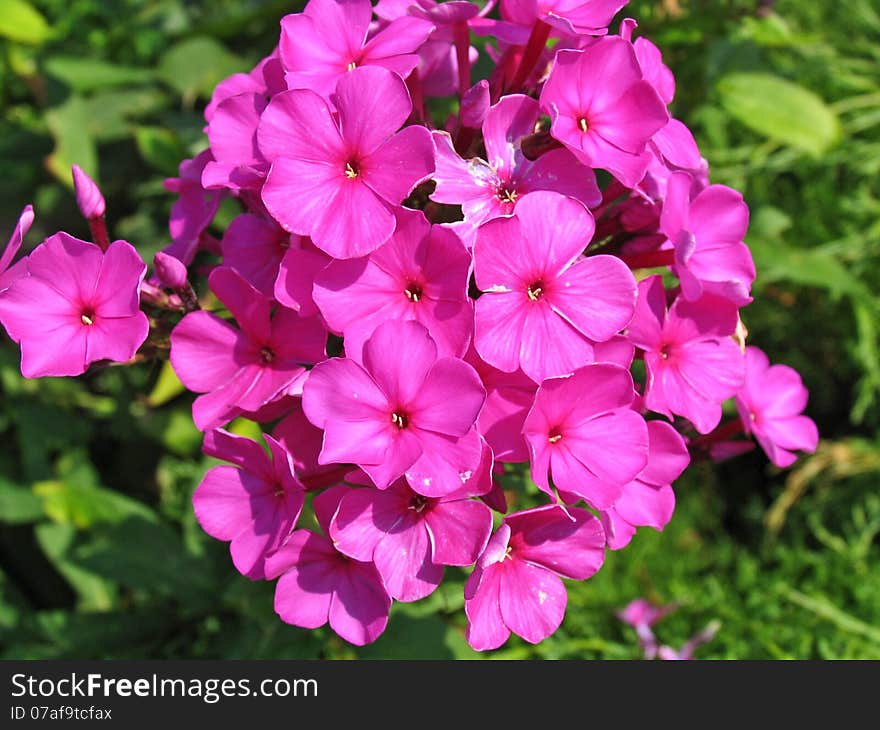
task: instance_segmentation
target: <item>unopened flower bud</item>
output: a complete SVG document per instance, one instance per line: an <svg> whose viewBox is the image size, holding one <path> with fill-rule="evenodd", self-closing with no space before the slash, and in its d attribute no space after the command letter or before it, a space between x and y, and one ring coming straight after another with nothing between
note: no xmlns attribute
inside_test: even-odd
<svg viewBox="0 0 880 730"><path fill-rule="evenodd" d="M460 117L462 126L472 128L479 128L482 124L490 105L490 94L488 81L484 79L480 81L468 90L461 101L461 113Z"/></svg>
<svg viewBox="0 0 880 730"><path fill-rule="evenodd" d="M156 253L154 260L154 271L161 284L165 287L176 291L185 287L187 283L187 268L180 260L173 256L161 251Z"/></svg>
<svg viewBox="0 0 880 730"><path fill-rule="evenodd" d="M104 217L106 207L104 198L95 182L77 165L72 165L72 174L77 204L82 215L88 220Z"/></svg>

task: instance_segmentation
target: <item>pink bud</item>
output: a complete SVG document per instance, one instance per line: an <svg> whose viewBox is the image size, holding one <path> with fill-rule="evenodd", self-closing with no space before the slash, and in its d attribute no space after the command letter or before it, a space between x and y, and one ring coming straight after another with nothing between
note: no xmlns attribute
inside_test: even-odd
<svg viewBox="0 0 880 730"><path fill-rule="evenodd" d="M103 217L105 210L105 201L96 183L77 165L72 165L72 174L77 203L80 211L85 218L89 220Z"/></svg>
<svg viewBox="0 0 880 730"><path fill-rule="evenodd" d="M461 122L464 127L473 128L479 128L482 124L490 105L490 97L488 80L481 80L467 91L461 101Z"/></svg>
<svg viewBox="0 0 880 730"><path fill-rule="evenodd" d="M178 290L184 288L187 283L187 270L185 265L178 259L161 251L155 254L154 263L154 273L164 287L174 290Z"/></svg>

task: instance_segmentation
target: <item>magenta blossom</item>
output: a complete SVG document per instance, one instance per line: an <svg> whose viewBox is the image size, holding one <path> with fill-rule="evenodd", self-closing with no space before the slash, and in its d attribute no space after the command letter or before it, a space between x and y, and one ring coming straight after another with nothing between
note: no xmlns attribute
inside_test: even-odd
<svg viewBox="0 0 880 730"><path fill-rule="evenodd" d="M553 68L541 94L541 107L551 115L551 134L586 165L607 170L629 187L635 186L643 177L651 157L644 152L647 143L656 132L665 126L669 118L665 105L651 84L644 80L634 49L630 43L620 38L602 38L584 51L562 50L557 53Z"/></svg>
<svg viewBox="0 0 880 730"><path fill-rule="evenodd" d="M267 297L273 297L279 272L280 264L291 244L291 235L266 216L251 214L241 214L231 221L222 239L222 252L224 265L233 268L255 288Z"/></svg>
<svg viewBox="0 0 880 730"><path fill-rule="evenodd" d="M179 378L192 391L203 394L193 404L193 418L199 430L210 430L227 422L243 411L255 411L290 390L297 391L306 375L305 364L312 364L325 358L326 331L316 317L302 318L291 310L279 307L271 314L271 301L257 291L232 269L221 267L213 271L208 281L211 289L234 316L239 325L239 330L213 314L203 311L190 312L171 333L171 362Z"/></svg>
<svg viewBox="0 0 880 730"><path fill-rule="evenodd" d="M604 35L614 16L627 4L628 0L502 0L502 17L507 21L530 29L536 21L542 21L565 35L585 34L590 35Z"/></svg>
<svg viewBox="0 0 880 730"><path fill-rule="evenodd" d="M755 276L755 267L748 247L743 241L749 221L749 211L740 193L723 185L712 185L704 189L691 202L692 177L686 173L676 172L670 178L660 220L660 230L675 246L675 272L681 282L682 294L688 301L696 301L705 291L728 299L738 306L744 306L752 301L749 292Z"/></svg>
<svg viewBox="0 0 880 730"><path fill-rule="evenodd" d="M267 105L267 99L264 93L249 92L230 97L218 104L206 128L213 159L206 163L201 180L203 186L207 189L227 188L236 193L259 188L268 171L268 163L257 147L256 135L261 116Z"/></svg>
<svg viewBox="0 0 880 730"><path fill-rule="evenodd" d="M789 467L796 459L795 451L814 452L818 444L818 433L815 423L808 417L802 414L808 400L808 391L803 385L800 375L790 367L778 364L771 366L766 354L756 347L747 347L745 355L745 381L742 388L736 395L736 403L746 432L753 435L775 465L781 467Z"/></svg>
<svg viewBox="0 0 880 730"><path fill-rule="evenodd" d="M146 315L139 309L139 289L146 272L146 266L134 248L126 241L114 241L105 253L97 246L61 232L49 237L27 257L27 274L14 279L0 297L0 320L12 339L21 344L21 373L29 378L83 374L91 363L101 360L125 362L131 359L148 335L149 325Z"/></svg>
<svg viewBox="0 0 880 730"><path fill-rule="evenodd" d="M337 634L350 643L361 646L375 641L386 627L391 600L373 563L356 561L338 552L328 538L331 519L346 491L345 487L334 487L314 498L314 510L324 535L303 529L294 531L287 540L266 562L266 574L269 579L280 576L275 590L275 610L284 622L305 628L316 628L328 623Z"/></svg>
<svg viewBox="0 0 880 730"><path fill-rule="evenodd" d="M179 178L167 178L163 184L168 191L178 194L178 198L172 207L169 222L169 229L173 243L165 249L166 253L174 256L187 265L191 264L197 252L202 245L202 235L213 220L222 199L222 191L217 190L207 191L202 187L202 174L207 164L213 160L211 150L205 150L193 158L182 162L179 167Z"/></svg>
<svg viewBox="0 0 880 730"><path fill-rule="evenodd" d="M389 241L365 258L333 261L315 278L314 297L323 316L332 330L344 336L346 352L353 355L361 350L364 342L380 323L390 320L414 320L423 324L437 345L440 354L458 357L464 354L473 333L473 306L467 292L471 258L458 236L447 228L430 224L422 212L400 209L396 231Z"/></svg>
<svg viewBox="0 0 880 730"><path fill-rule="evenodd" d="M310 89L326 97L332 93L338 80L357 67L376 66L383 67L405 78L419 63L417 51L434 29L433 24L423 19L406 16L395 19L368 40L373 9L369 0L309 0L303 12L285 16L281 22L280 55L289 89Z"/></svg>
<svg viewBox="0 0 880 730"><path fill-rule="evenodd" d="M290 236L288 246L279 264L278 275L275 281L274 292L275 299L281 304L298 312L303 316L318 314L318 308L313 296L316 277L333 259L315 247L307 237Z"/></svg>
<svg viewBox="0 0 880 730"><path fill-rule="evenodd" d="M294 528L304 502L304 489L293 474L293 463L282 445L270 436L263 435L272 457L255 441L220 430L206 433L203 450L207 455L230 462L236 466L216 466L209 470L193 494L193 505L196 517L205 532L217 539L231 542L230 551L236 569L245 576L258 581L265 578L264 560L280 546Z"/></svg>
<svg viewBox="0 0 880 730"><path fill-rule="evenodd" d="M23 240L30 229L34 219L34 213L32 205L27 205L22 211L11 236L5 248L0 256L0 293L9 288L13 281L19 277L27 275L27 266L26 257L13 264L12 262L22 246Z"/></svg>
<svg viewBox="0 0 880 730"><path fill-rule="evenodd" d="M486 402L478 418L478 430L491 448L495 459L500 462L524 462L529 460L528 447L522 433L524 421L533 404L538 385L520 370L510 373L506 373L485 363L471 347L465 358L476 370L487 392Z"/></svg>
<svg viewBox="0 0 880 730"><path fill-rule="evenodd" d="M507 516L489 542L465 586L465 610L468 618L467 641L476 650L494 649L503 644L512 632L533 644L539 643L558 628L564 616L568 594L559 576L582 581L592 576L603 565L605 537L599 520L584 509L572 508L567 511L556 505L548 505Z"/></svg>
<svg viewBox="0 0 880 730"><path fill-rule="evenodd" d="M277 95L263 113L258 132L259 150L273 163L262 193L263 203L275 219L288 231L310 236L317 247L338 259L367 255L388 240L395 230L395 210L419 182L424 180L434 171L433 146L428 129L417 125L397 131L410 115L412 104L406 86L399 76L381 67L360 67L341 77L333 97L338 114L333 114L324 99L311 90L296 90Z"/></svg>
<svg viewBox="0 0 880 730"><path fill-rule="evenodd" d="M569 373L594 360L593 342L608 340L629 323L634 311L636 288L632 273L618 258L604 255L581 257L594 232L594 221L589 211L576 201L555 193L540 191L525 196L519 203L513 217L492 220L479 228L474 251L476 284L484 293L476 302L475 345L478 353L488 363L508 373L520 368L538 383L548 377Z"/></svg>
<svg viewBox="0 0 880 730"><path fill-rule="evenodd" d="M646 466L648 455L648 431L644 419L632 409L635 393L631 376L627 370L612 364L597 364L582 368L570 376L545 380L538 390L534 405L525 422L523 430L531 452L531 471L533 480L544 491L552 495L550 480L569 502L583 498L591 507L602 510L610 508L622 496L624 486L635 478Z"/></svg>
<svg viewBox="0 0 880 730"><path fill-rule="evenodd" d="M438 356L436 344L422 324L416 322L391 321L379 326L364 345L362 354L349 352L350 358L334 358L318 365L311 371L303 392L303 408L310 422L326 431L319 463L349 462L359 465L380 489L385 489L404 474L415 491L427 497L441 497L461 489L476 472L481 458L481 443L474 425L485 398L485 392L474 369L461 360Z"/></svg>
<svg viewBox="0 0 880 730"><path fill-rule="evenodd" d="M661 531L671 519L675 506L675 496L671 486L689 464L690 459L686 443L670 424L658 420L647 422L649 446L647 466L634 480L624 485L621 495L610 508L600 514L610 550L618 550L629 544L638 526L648 526Z"/></svg>
<svg viewBox="0 0 880 730"><path fill-rule="evenodd" d="M565 149L550 150L533 162L524 156L520 148L520 141L525 136L533 133L540 114L538 101L522 95L508 95L490 108L482 124L482 129L486 150L486 160L475 158L466 161L455 152L449 133L435 131L436 171L434 176L437 186L431 198L440 203L461 205L465 223L473 228L492 218L512 214L518 200L528 193L537 190L551 190L579 200L589 208L601 203L601 195L592 170L582 165Z"/></svg>
<svg viewBox="0 0 880 730"><path fill-rule="evenodd" d="M465 566L473 564L485 547L492 529L492 517L489 508L481 502L469 499L467 492L429 499L415 492L401 479L383 491L371 488L351 490L342 500L329 529L336 549L357 560L374 562L392 598L402 601L419 600L434 591L441 582L444 565Z"/></svg>
<svg viewBox="0 0 880 730"><path fill-rule="evenodd" d="M639 282L639 299L634 318L627 331L627 337L643 351L647 374L645 405L648 409L671 418L673 414L687 418L701 434L708 433L718 425L721 417L721 403L739 390L744 379L744 361L742 352L732 337L738 320L736 308L727 300L707 295L695 302L689 302L679 297L667 311L666 298L661 276L652 276Z"/></svg>

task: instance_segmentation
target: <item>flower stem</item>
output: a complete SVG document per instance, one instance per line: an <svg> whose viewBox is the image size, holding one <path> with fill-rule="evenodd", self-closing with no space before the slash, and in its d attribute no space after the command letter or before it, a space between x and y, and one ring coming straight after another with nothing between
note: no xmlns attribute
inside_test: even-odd
<svg viewBox="0 0 880 730"><path fill-rule="evenodd" d="M100 247L102 251L107 251L110 245L106 224L102 216L87 219L94 243Z"/></svg>
<svg viewBox="0 0 880 730"><path fill-rule="evenodd" d="M469 27L466 21L454 23L453 31L458 71L459 99L462 99L470 87L471 72L469 55L470 45L470 34Z"/></svg>
<svg viewBox="0 0 880 730"><path fill-rule="evenodd" d="M510 88L515 91L521 88L532 71L545 48L552 27L540 20L536 20L532 30Z"/></svg>

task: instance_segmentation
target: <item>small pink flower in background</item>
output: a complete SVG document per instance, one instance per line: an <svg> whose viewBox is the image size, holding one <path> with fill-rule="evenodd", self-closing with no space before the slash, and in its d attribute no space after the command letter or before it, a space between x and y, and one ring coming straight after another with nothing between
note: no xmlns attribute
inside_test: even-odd
<svg viewBox="0 0 880 730"><path fill-rule="evenodd" d="M808 399L808 393L799 374L790 367L783 365L771 365L766 355L758 347L746 347L745 360L745 381L742 388L736 395L736 402L746 433L753 434L774 465L787 468L797 459L796 451L814 452L818 444L818 431L814 422L808 417L802 414Z"/></svg>
<svg viewBox="0 0 880 730"><path fill-rule="evenodd" d="M196 517L205 532L217 539L231 542L230 551L235 568L245 576L258 581L265 578L265 559L280 546L294 528L304 502L304 489L294 475L292 461L283 446L269 435L263 435L272 457L255 441L220 430L206 433L203 450L207 455L230 462L236 466L217 466L209 470L193 494L193 505Z"/></svg>
<svg viewBox="0 0 880 730"><path fill-rule="evenodd" d="M333 99L338 113L333 114L324 99L311 90L293 90L274 97L261 118L258 134L259 148L272 165L262 193L263 203L275 219L288 231L309 236L317 247L336 258L351 258L366 255L387 241L395 230L395 211L412 190L434 171L433 145L427 128L413 125L398 131L413 109L407 88L399 76L383 68L370 66L354 69L339 79Z"/></svg>
<svg viewBox="0 0 880 730"><path fill-rule="evenodd" d="M594 232L594 221L589 211L576 201L556 193L540 191L525 196L518 204L514 216L490 221L478 229L474 252L476 284L485 293L476 301L475 348L486 362L505 372L513 372L519 368L538 383L549 377L567 374L594 360L593 342L608 340L629 323L635 307L636 286L631 272L618 258L604 255L581 257Z"/></svg>
<svg viewBox="0 0 880 730"><path fill-rule="evenodd" d="M172 207L169 222L169 230L173 243L165 248L165 252L179 259L187 266L191 264L198 250L203 244L202 235L214 219L223 196L223 191L217 190L206 191L202 184L202 175L206 165L213 160L211 150L205 150L194 158L184 161L179 165L179 178L168 178L163 183L167 191L178 194L178 199Z"/></svg>
<svg viewBox="0 0 880 730"><path fill-rule="evenodd" d="M309 0L303 12L285 16L281 22L280 56L289 89L310 89L326 97L332 93L339 79L357 67L380 66L405 77L415 68L419 61L417 51L434 29L433 24L423 19L404 15L392 21L368 39L373 10L370 0Z"/></svg>
<svg viewBox="0 0 880 730"><path fill-rule="evenodd" d="M337 634L350 643L361 646L375 641L386 628L391 602L380 575L373 563L356 561L337 551L328 537L331 519L347 489L343 487L333 487L314 498L315 513L324 535L304 529L294 531L287 540L266 562L266 574L269 579L279 577L275 593L275 609L283 621L304 628L316 628L327 623Z"/></svg>
<svg viewBox="0 0 880 730"><path fill-rule="evenodd" d="M642 472L646 465L648 456L648 431L644 419L632 409L635 393L630 372L618 366L609 364L596 364L579 369L573 375L545 380L538 390L534 405L525 422L523 430L530 449L532 479L544 491L553 496L550 479L566 501L575 501L580 497L595 509L606 510L613 506L622 495L624 486Z"/></svg>
<svg viewBox="0 0 880 730"><path fill-rule="evenodd" d="M313 296L330 329L344 336L346 352L356 358L365 341L380 324L389 320L414 320L424 325L435 342L441 355L458 357L464 355L473 334L473 306L468 296L468 286L471 258L458 236L449 229L429 223L422 212L402 209L397 214L397 229L389 241L365 258L333 261L315 277Z"/></svg>
<svg viewBox="0 0 880 730"><path fill-rule="evenodd" d="M29 378L83 374L91 363L102 360L125 362L131 359L149 334L149 322L139 307L139 289L146 272L146 266L134 248L126 241L115 241L105 253L97 246L61 232L51 236L26 258L27 274L14 279L0 297L0 320L12 339L21 344L21 372ZM25 229L28 216L26 211L13 240Z"/></svg>
<svg viewBox="0 0 880 730"><path fill-rule="evenodd" d="M670 604L663 606L656 606L642 598L631 601L624 609L617 613L617 617L623 622L633 627L636 631L645 659L678 660L691 660L696 649L714 638L721 626L720 622L712 621L702 630L693 636L679 651L665 645L660 645L653 631L653 625L678 609L679 604Z"/></svg>
<svg viewBox="0 0 880 730"><path fill-rule="evenodd" d="M285 231L270 218L254 214L242 214L233 219L228 226L221 242L224 265L234 269L255 288L267 297L273 298L281 262L291 244L291 234Z"/></svg>
<svg viewBox="0 0 880 730"><path fill-rule="evenodd" d="M434 591L441 582L444 565L459 566L472 565L484 549L492 529L492 516L488 507L480 501L472 500L467 490L438 498L427 498L415 492L401 479L383 491L370 488L350 490L343 498L330 526L330 534L337 549L354 559L374 562L392 598L402 601L419 600Z"/></svg>
<svg viewBox="0 0 880 730"><path fill-rule="evenodd" d="M417 322L391 321L379 326L364 345L362 354L351 353L349 358L334 358L317 365L310 373L303 392L303 408L310 421L325 432L319 464L346 462L359 465L380 489L385 489L404 474L415 491L427 497L444 497L462 488L477 470L481 459L481 442L474 425L485 398L485 392L475 371L462 360L438 356L437 346L423 325Z"/></svg>
<svg viewBox="0 0 880 730"><path fill-rule="evenodd" d="M27 266L25 257L13 264L14 259L21 247L24 239L31 227L34 219L34 213L32 205L27 205L22 211L11 236L5 248L0 256L0 293L9 288L13 281L19 277L27 275Z"/></svg>
<svg viewBox="0 0 880 730"><path fill-rule="evenodd" d="M690 459L686 443L670 424L663 421L649 421L647 425L649 441L648 450L648 463L642 472L632 481L624 485L621 495L610 508L600 514L610 550L618 550L629 544L638 526L647 526L662 531L673 515L675 504L675 496L671 485L688 466Z"/></svg>
<svg viewBox="0 0 880 730"><path fill-rule="evenodd" d="M512 214L518 201L525 195L536 190L551 190L579 200L587 207L594 207L602 201L593 170L582 165L565 149L550 150L533 161L526 159L520 149L520 138L533 133L540 114L538 101L522 95L508 95L490 108L481 126L486 149L486 159L475 158L465 161L453 149L451 137L445 132L433 132L436 151L436 169L434 177L437 185L431 199L440 203L462 205L465 225L473 229L490 219Z"/></svg>
<svg viewBox="0 0 880 730"><path fill-rule="evenodd" d="M553 68L541 94L541 107L551 115L551 134L568 148L582 162L590 167L606 169L627 186L633 187L642 179L651 158L645 152L646 145L653 135L667 124L669 118L665 105L651 84L644 80L634 49L630 43L620 38L609 37L598 41L583 51L563 50L557 53Z"/></svg>
<svg viewBox="0 0 880 730"><path fill-rule="evenodd" d="M174 329L171 336L171 362L179 378L192 391L203 394L193 404L193 418L199 430L210 430L228 422L242 411L255 411L289 391L299 390L306 375L305 364L312 364L325 358L326 330L316 317L303 318L282 306L271 312L271 302L232 269L222 267L214 270L209 278L210 288L234 316L240 330L213 314L203 311L190 312Z"/></svg>
<svg viewBox="0 0 880 730"><path fill-rule="evenodd" d="M560 577L583 581L596 573L603 564L605 538L600 522L586 510L573 508L567 511L555 504L508 515L490 540L465 586L465 610L468 618L467 641L477 651L497 648L507 640L512 632L533 644L539 643L558 628L564 616L568 595Z"/></svg>
<svg viewBox="0 0 880 730"><path fill-rule="evenodd" d="M529 460L528 447L522 432L525 419L534 402L538 385L520 370L510 373L506 373L485 363L476 353L472 346L464 359L472 365L477 372L487 392L486 402L478 418L478 429L491 448L495 459L500 462L524 462Z"/></svg>
<svg viewBox="0 0 880 730"><path fill-rule="evenodd" d="M660 230L675 245L675 264L674 271L681 281L682 294L688 301L696 301L704 292L727 298L739 307L752 302L749 292L755 276L755 268L749 249L743 241L748 225L749 211L740 193L723 185L712 185L704 189L691 201L690 196L693 180L686 172L675 172L670 178L660 220Z"/></svg>
<svg viewBox="0 0 880 730"><path fill-rule="evenodd" d="M736 393L742 385L744 376L744 362L742 352L732 337L738 321L736 307L727 300L707 295L694 303L678 298L668 310L661 276L652 276L639 282L639 298L635 315L627 330L627 336L633 344L645 351L644 357L647 370L645 405L648 409L671 418L673 414L686 417L702 435L708 433L720 422L722 402Z"/></svg>

